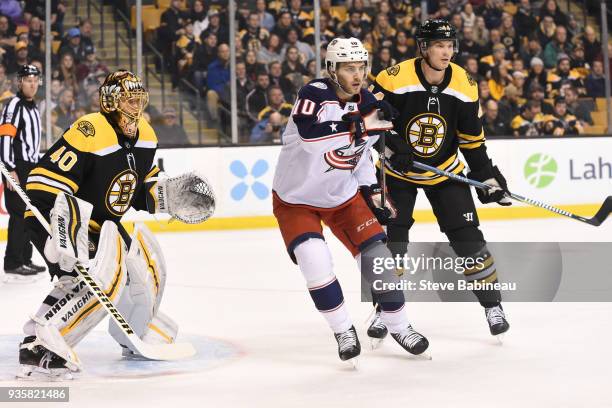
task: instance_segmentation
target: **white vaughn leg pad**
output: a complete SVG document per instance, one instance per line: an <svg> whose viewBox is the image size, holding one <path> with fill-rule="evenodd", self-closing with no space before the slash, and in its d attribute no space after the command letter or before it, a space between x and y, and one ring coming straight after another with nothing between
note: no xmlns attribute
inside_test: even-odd
<svg viewBox="0 0 612 408"><path fill-rule="evenodd" d="M74 266L77 261L86 266L89 260L88 239L88 225L93 208L91 204L83 200L61 192L57 196L50 217L50 238L47 242L44 249L44 253L47 259L52 263L59 263L60 268L64 271L71 272Z"/></svg>
<svg viewBox="0 0 612 408"><path fill-rule="evenodd" d="M135 333L144 340L148 339L152 343L173 343L178 331L178 327L174 321L160 312L159 308L163 295L167 276L165 259L158 243L151 231L143 224L137 224L131 238L132 242L126 261L129 277L128 287L119 300L116 306L121 313L132 327ZM112 319L109 323L109 332L116 341L123 346L128 344L123 333Z"/></svg>
<svg viewBox="0 0 612 408"><path fill-rule="evenodd" d="M38 331L39 322L43 321L56 328L69 346L73 347L85 337L106 315L106 311L86 285L82 278L78 277L62 276L57 283L37 313L24 327L24 332L27 334ZM126 250L114 223L108 221L103 224L98 247L98 251L88 272L98 283L111 301L116 301L120 296L125 286L127 279L125 260Z"/></svg>
<svg viewBox="0 0 612 408"><path fill-rule="evenodd" d="M36 340L29 345L29 347L33 347L40 345L56 354L66 360L66 366L70 371L77 372L81 370L81 362L74 350L67 344L64 338L60 333L57 327L48 322L37 320L37 323L35 327Z"/></svg>

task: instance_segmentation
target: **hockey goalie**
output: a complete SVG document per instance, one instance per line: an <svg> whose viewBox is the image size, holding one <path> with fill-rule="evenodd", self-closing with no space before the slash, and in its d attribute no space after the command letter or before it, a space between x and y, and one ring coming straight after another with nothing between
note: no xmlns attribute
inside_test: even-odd
<svg viewBox="0 0 612 408"><path fill-rule="evenodd" d="M28 177L25 190L33 205L51 224L50 234L42 225L31 209L25 212L28 237L46 259L52 277L58 280L39 308L24 325L24 338L19 349L19 378L70 379L73 373L81 370L81 364L74 348L106 315L105 309L75 268L77 262L84 267L140 338L147 343L173 343L178 331L177 323L160 311L167 274L163 253L153 234L143 225L137 225L130 236L120 224L122 216L131 208L156 213L168 213L172 217L187 223L203 222L213 214L215 202L214 195L206 179L194 172L171 178L161 177L159 168L153 164L157 145L156 133L141 116L148 102L148 94L139 77L126 70L120 70L108 75L100 89L100 112L86 115L78 119L49 150ZM108 332L123 348L123 355L128 358L139 358L138 350L131 350L124 331L111 319Z"/></svg>

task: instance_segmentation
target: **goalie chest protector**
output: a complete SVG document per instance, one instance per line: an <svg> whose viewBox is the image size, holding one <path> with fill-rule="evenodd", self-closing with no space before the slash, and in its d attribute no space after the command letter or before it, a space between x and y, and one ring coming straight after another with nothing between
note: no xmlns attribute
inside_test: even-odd
<svg viewBox="0 0 612 408"><path fill-rule="evenodd" d="M131 139L116 131L103 113L92 113L79 118L47 152L29 176L26 189L34 204L43 209L52 207L56 194L61 191L74 195L93 204L92 220L100 225L106 220L119 221L131 205L137 209L147 209L143 192L143 180L158 173L159 168L152 166L157 145L157 139L154 131L144 118L139 119L137 138Z"/></svg>
<svg viewBox="0 0 612 408"><path fill-rule="evenodd" d="M421 68L421 57L408 60L382 71L377 75L374 92L383 91L386 100L398 110L400 115L394 122L394 128L403 142L411 146L416 160L429 165L457 174L463 170L464 164L459 160L457 152L459 148L463 151L475 149L484 149L484 138L479 105L477 84L464 69L453 63L446 69L443 81L436 85L430 85L426 80ZM386 167L387 174L403 180L422 185L434 185L447 179L431 173L418 170L402 173Z"/></svg>

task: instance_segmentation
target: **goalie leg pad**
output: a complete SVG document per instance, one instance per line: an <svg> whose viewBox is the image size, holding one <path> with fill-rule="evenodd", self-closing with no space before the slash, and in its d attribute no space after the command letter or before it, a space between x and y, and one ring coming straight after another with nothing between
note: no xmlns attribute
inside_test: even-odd
<svg viewBox="0 0 612 408"><path fill-rule="evenodd" d="M27 335L33 335L38 331L38 327L43 321L55 327L70 347L76 346L106 315L105 310L81 277L73 277L65 275L60 278L34 317L25 324L24 331ZM103 224L98 245L98 251L88 272L96 281L112 302L118 299L126 284L127 276L125 262L126 250L118 232L117 227L113 222L108 221Z"/></svg>
<svg viewBox="0 0 612 408"><path fill-rule="evenodd" d="M132 244L127 256L126 262L130 279L127 290L123 293L116 306L132 327L135 333L143 339L149 339L153 342L173 342L179 329L172 320L160 312L159 308L163 295L167 276L165 260L159 244L149 229L143 224L137 224L132 235ZM128 344L122 331L112 319L109 323L109 332L116 341L122 345Z"/></svg>

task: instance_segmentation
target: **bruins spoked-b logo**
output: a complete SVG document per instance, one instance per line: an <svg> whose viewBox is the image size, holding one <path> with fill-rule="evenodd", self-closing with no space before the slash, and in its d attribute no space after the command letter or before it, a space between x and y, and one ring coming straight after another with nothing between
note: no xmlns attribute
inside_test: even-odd
<svg viewBox="0 0 612 408"><path fill-rule="evenodd" d="M123 215L129 208L136 188L138 177L134 171L130 170L125 170L115 177L106 195L106 205L108 210L115 215Z"/></svg>
<svg viewBox="0 0 612 408"><path fill-rule="evenodd" d="M445 119L441 116L437 114L427 112L414 117L408 124L406 128L406 136L409 143L413 148L416 155L423 157L429 157L435 155L442 144L445 137L447 126Z"/></svg>

